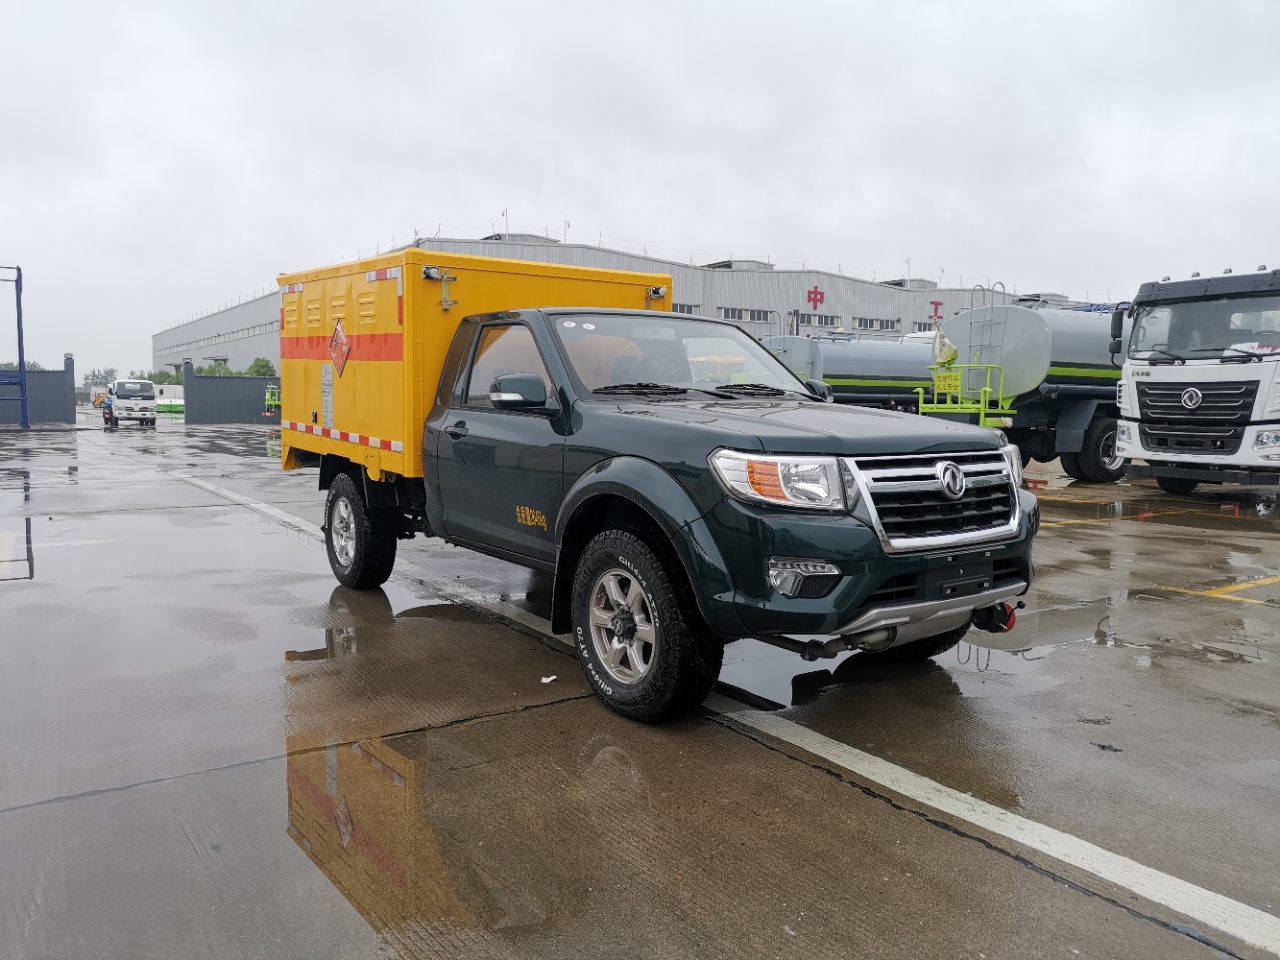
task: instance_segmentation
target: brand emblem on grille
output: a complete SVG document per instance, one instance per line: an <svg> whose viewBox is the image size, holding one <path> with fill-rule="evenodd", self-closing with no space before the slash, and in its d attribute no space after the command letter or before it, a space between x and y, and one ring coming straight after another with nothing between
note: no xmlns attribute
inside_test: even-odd
<svg viewBox="0 0 1280 960"><path fill-rule="evenodd" d="M966 476L962 470L956 463L949 461L942 461L937 464L935 471L942 492L948 499L957 500L963 496L966 490L967 484Z"/></svg>
<svg viewBox="0 0 1280 960"><path fill-rule="evenodd" d="M1180 400L1182 405L1189 410L1193 410L1199 407L1203 400L1203 396L1200 390L1194 387L1190 387L1182 392Z"/></svg>

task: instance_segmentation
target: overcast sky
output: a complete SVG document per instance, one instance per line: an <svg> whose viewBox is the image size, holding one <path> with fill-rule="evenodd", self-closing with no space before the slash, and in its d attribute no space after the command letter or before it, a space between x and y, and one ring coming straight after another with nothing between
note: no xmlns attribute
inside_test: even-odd
<svg viewBox="0 0 1280 960"><path fill-rule="evenodd" d="M480 237L510 209L510 229L570 236L687 260L770 256L779 266L824 265L883 279L904 273L956 281L991 281L1097 299L1127 297L1147 278L1280 264L1280 2L865 3L829 2L352 3L31 3L0 1L0 263L25 267L27 356L51 366L73 351L78 367L150 367L152 333L273 284L277 273L355 257L414 233ZM0 287L0 360L16 359L10 286Z"/></svg>

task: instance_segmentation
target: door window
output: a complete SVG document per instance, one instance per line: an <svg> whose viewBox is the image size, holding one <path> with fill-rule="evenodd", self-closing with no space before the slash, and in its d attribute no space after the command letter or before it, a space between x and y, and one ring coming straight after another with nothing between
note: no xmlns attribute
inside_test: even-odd
<svg viewBox="0 0 1280 960"><path fill-rule="evenodd" d="M549 377L533 336L528 327L517 325L490 326L483 329L479 337L464 404L471 406L492 407L489 397L491 384L495 378L510 374L531 374L541 377L551 394Z"/></svg>

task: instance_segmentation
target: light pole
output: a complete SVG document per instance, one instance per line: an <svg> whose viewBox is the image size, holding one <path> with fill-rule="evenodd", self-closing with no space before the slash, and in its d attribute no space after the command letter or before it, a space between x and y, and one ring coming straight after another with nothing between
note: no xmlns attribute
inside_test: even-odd
<svg viewBox="0 0 1280 960"><path fill-rule="evenodd" d="M4 282L11 282L15 284L18 361L18 369L16 377L7 376L0 372L0 385L18 385L20 389L20 427L25 430L30 430L28 403L27 374L25 362L22 308L22 267L0 267L4 270L13 270L15 275L12 279L4 277Z"/></svg>

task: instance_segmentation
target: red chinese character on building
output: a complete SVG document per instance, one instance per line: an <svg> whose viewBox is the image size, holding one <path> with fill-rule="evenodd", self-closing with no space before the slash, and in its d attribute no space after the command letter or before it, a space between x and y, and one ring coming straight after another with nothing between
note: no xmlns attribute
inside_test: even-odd
<svg viewBox="0 0 1280 960"><path fill-rule="evenodd" d="M815 285L808 293L807 298L813 309L816 311L820 304L825 303L825 293Z"/></svg>
<svg viewBox="0 0 1280 960"><path fill-rule="evenodd" d="M926 319L935 320L940 320L944 319L940 312L943 301L930 301L930 302L934 309L932 314Z"/></svg>

